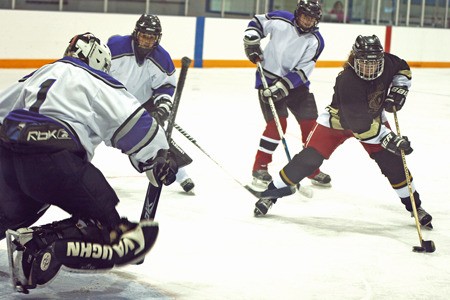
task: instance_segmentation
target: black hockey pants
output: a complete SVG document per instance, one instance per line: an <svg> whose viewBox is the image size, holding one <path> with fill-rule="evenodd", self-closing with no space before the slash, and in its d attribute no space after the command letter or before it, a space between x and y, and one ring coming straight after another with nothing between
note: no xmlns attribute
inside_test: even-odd
<svg viewBox="0 0 450 300"><path fill-rule="evenodd" d="M116 194L103 175L95 166L76 155L65 150L53 153L19 153L1 145L0 147L0 239L4 238L5 229L15 229L32 225L44 213L39 211L46 208L48 204L57 206L72 215L95 219L106 225L113 225L119 222L120 218L115 208L119 200Z"/></svg>

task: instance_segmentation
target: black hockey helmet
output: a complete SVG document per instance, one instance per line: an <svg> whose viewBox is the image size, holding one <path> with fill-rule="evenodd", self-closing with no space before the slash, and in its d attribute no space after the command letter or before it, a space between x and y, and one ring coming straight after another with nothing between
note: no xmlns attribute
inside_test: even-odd
<svg viewBox="0 0 450 300"><path fill-rule="evenodd" d="M132 36L136 46L139 48L147 50L151 50L155 48L159 45L161 39L162 33L162 28L161 23L159 19L156 15L147 14L143 14L136 23ZM142 41L142 39L138 39L138 36L142 34L145 36L153 36L152 40L146 41Z"/></svg>
<svg viewBox="0 0 450 300"><path fill-rule="evenodd" d="M379 39L376 35L369 36L365 36L359 35L356 40L352 48L352 50L354 57L353 67L357 75L361 78L365 80L373 80L379 77L382 73L384 69L384 52L383 48Z"/></svg>
<svg viewBox="0 0 450 300"><path fill-rule="evenodd" d="M321 5L319 1L309 0L299 0L294 13L297 26L304 32L309 32L315 28L318 24L322 16L322 10ZM308 23L304 22L301 22L301 16L303 15L307 16L313 19L313 21Z"/></svg>

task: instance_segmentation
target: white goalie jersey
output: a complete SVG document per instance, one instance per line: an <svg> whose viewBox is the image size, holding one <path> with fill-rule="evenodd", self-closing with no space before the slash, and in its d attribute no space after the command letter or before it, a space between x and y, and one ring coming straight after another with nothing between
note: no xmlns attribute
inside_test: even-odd
<svg viewBox="0 0 450 300"><path fill-rule="evenodd" d="M70 131L86 152L88 160L92 159L96 147L102 142L109 146L120 149L123 153L129 155L138 161L144 162L155 157L159 149L168 149L168 144L164 131L150 115L141 106L138 100L126 90L122 84L107 74L92 68L78 59L65 57L56 62L46 65L20 80L14 85L0 93L0 123L10 120L28 122L37 116L42 119L54 121L62 125ZM30 116L33 111L34 115Z"/></svg>

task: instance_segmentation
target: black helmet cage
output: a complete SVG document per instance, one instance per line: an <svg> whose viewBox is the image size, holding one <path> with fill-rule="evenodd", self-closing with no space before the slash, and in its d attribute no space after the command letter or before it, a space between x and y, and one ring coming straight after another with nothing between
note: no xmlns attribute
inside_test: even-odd
<svg viewBox="0 0 450 300"><path fill-rule="evenodd" d="M300 0L297 5L296 9L294 13L296 21L298 17L303 14L311 17L315 19L316 20L314 25L308 28L304 28L297 24L304 32L308 32L315 28L318 24L322 16L322 9L320 4L319 1L304 0Z"/></svg>
<svg viewBox="0 0 450 300"><path fill-rule="evenodd" d="M354 57L353 67L357 75L361 78L365 80L373 80L379 77L382 73L384 69L384 52L383 48L379 39L376 35L369 36L365 36L359 35L356 40L354 45L352 49Z"/></svg>
<svg viewBox="0 0 450 300"><path fill-rule="evenodd" d="M159 19L156 15L144 14L143 13L136 23L135 28L132 34L133 39L137 47L138 43L137 36L139 32L145 34L149 34L154 35L157 37L155 42L152 47L152 49L153 49L159 45L161 39L162 33L162 28L161 23Z"/></svg>

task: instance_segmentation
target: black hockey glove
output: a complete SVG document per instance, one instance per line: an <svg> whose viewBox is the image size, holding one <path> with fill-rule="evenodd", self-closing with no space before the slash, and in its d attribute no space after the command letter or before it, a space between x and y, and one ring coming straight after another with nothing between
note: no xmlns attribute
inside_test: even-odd
<svg viewBox="0 0 450 300"><path fill-rule="evenodd" d="M274 103L288 96L289 92L289 88L286 82L282 79L277 81L266 89L261 89L260 91L260 95L263 102L268 103L268 98L271 97Z"/></svg>
<svg viewBox="0 0 450 300"><path fill-rule="evenodd" d="M244 47L245 53L247 57L251 62L255 64L260 61L264 61L262 50L260 46L260 38L257 36L245 36L244 39Z"/></svg>
<svg viewBox="0 0 450 300"><path fill-rule="evenodd" d="M393 109L395 106L396 111L399 111L405 103L406 97L408 93L408 88L405 86L392 86L389 93L385 100L385 104L384 106L386 111L389 112L393 113Z"/></svg>
<svg viewBox="0 0 450 300"><path fill-rule="evenodd" d="M390 133L383 138L382 138L381 142L381 146L387 150L399 156L401 155L401 150L403 150L406 155L410 154L414 151L413 150L410 145L410 143L407 137L406 136L400 137L395 134L396 133L391 132Z"/></svg>
<svg viewBox="0 0 450 300"><path fill-rule="evenodd" d="M165 123L167 120L171 112L172 108L172 104L171 100L167 97L162 96L154 103L154 107L151 111L151 114L153 118L155 118L158 123L159 124L164 127Z"/></svg>
<svg viewBox="0 0 450 300"><path fill-rule="evenodd" d="M145 168L146 174L151 184L157 187L163 184L167 186L171 184L175 181L178 170L178 166L172 154L166 150L159 150L155 158L147 162Z"/></svg>

